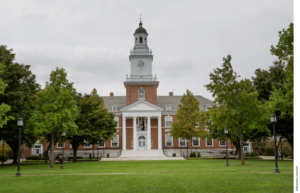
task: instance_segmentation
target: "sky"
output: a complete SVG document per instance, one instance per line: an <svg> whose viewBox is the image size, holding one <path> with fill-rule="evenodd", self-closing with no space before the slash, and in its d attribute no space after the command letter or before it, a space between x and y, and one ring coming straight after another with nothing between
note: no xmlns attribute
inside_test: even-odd
<svg viewBox="0 0 300 193"><path fill-rule="evenodd" d="M90 93L94 87L100 96L108 96L111 91L116 96L125 96L124 82L127 74L130 74L130 67L129 54L134 45L134 38L133 34L138 27L140 14L142 15L143 27L148 31L148 45L154 57L152 65L153 75L157 74L159 83L158 94L164 96L173 91L174 95L182 95L188 89L194 94L213 100L212 94L203 85L210 83L209 74L216 68L220 68L223 62L222 58L231 55L233 68L241 77L251 79L256 68L267 69L277 57L271 55L270 50L271 45L277 45L279 38L277 33L288 26L293 20L293 0L253 0L249 1L233 0L191 0L187 1L171 0L160 1L130 0L123 1L111 0L91 0L87 1L71 0L58 1L32 0L1 0L0 13L0 45L6 45L8 49L12 48L16 56L15 62L31 65L31 70L36 76L37 82L43 87L49 79L51 71L57 67L67 69L69 82L74 82L74 86L77 92Z"/></svg>

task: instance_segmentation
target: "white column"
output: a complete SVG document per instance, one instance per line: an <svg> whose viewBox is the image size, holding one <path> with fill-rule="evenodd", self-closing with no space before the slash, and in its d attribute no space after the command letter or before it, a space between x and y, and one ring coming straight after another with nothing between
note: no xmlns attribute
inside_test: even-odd
<svg viewBox="0 0 300 193"><path fill-rule="evenodd" d="M158 149L161 150L162 148L162 132L161 121L161 117L158 117Z"/></svg>
<svg viewBox="0 0 300 193"><path fill-rule="evenodd" d="M133 117L133 150L137 150L137 132L136 121L136 117Z"/></svg>
<svg viewBox="0 0 300 193"><path fill-rule="evenodd" d="M147 132L147 150L151 150L151 117L149 116L147 120L148 125Z"/></svg>
<svg viewBox="0 0 300 193"><path fill-rule="evenodd" d="M122 149L125 150L126 150L126 117L123 117L122 128L122 147L123 145Z"/></svg>

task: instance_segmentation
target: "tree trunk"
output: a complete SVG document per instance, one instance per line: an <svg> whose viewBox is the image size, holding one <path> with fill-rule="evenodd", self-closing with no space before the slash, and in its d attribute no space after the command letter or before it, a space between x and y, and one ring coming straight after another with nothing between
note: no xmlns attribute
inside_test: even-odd
<svg viewBox="0 0 300 193"><path fill-rule="evenodd" d="M239 129L240 143L240 149L241 161L241 165L245 165L244 158L243 143L242 132L241 123L239 123Z"/></svg>
<svg viewBox="0 0 300 193"><path fill-rule="evenodd" d="M51 163L50 168L54 168L54 133L53 131L51 138L52 138L51 141Z"/></svg>
<svg viewBox="0 0 300 193"><path fill-rule="evenodd" d="M45 164L47 164L48 158L48 154L51 144L52 143L50 143L47 148L46 155Z"/></svg>
<svg viewBox="0 0 300 193"><path fill-rule="evenodd" d="M191 140L191 144L190 142L191 148L191 154L192 152L192 137Z"/></svg>
<svg viewBox="0 0 300 193"><path fill-rule="evenodd" d="M74 148L74 146L72 146L73 148L73 162L77 162L77 148Z"/></svg>
<svg viewBox="0 0 300 193"><path fill-rule="evenodd" d="M93 145L93 158L94 156L94 143Z"/></svg>

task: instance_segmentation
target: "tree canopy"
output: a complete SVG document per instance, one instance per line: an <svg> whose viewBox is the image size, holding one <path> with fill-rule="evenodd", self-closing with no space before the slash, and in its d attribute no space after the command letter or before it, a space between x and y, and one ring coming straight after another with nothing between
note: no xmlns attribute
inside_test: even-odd
<svg viewBox="0 0 300 193"><path fill-rule="evenodd" d="M212 93L215 98L214 102L219 105L215 108L211 108L210 113L210 118L214 125L216 125L218 130L223 130L227 127L232 137L236 135L239 136L240 146L243 147L244 141L243 140L243 135L253 132L253 130L257 130L261 132L269 132L267 126L269 122L269 115L270 117L269 109L258 101L258 93L254 89L252 82L248 79L243 79L239 80L240 76L239 77L235 71L234 73L231 63L231 56L229 55L223 58L224 64L223 62L222 68L218 68L214 69L214 73L210 73L210 78L212 82L204 86ZM243 148L241 148L241 164L244 165Z"/></svg>

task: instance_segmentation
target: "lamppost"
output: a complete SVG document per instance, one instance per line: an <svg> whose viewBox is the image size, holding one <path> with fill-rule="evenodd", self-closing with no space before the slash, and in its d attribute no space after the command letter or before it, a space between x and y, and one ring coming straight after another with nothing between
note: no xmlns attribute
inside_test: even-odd
<svg viewBox="0 0 300 193"><path fill-rule="evenodd" d="M21 138L21 129L23 126L23 118L19 117L21 118L18 118L17 123L18 128L19 126L19 137L18 152L18 172L16 173L16 177L20 177L21 176L20 167L20 154Z"/></svg>
<svg viewBox="0 0 300 193"><path fill-rule="evenodd" d="M228 161L228 156L227 143L227 142L228 128L225 128L224 131L226 138L225 142L226 144L226 165L224 166L229 166Z"/></svg>
<svg viewBox="0 0 300 193"><path fill-rule="evenodd" d="M63 143L62 156L62 164L60 168L60 169L64 169L64 164L63 166L64 158L64 137L66 136L66 132L64 129L62 132Z"/></svg>
<svg viewBox="0 0 300 193"><path fill-rule="evenodd" d="M2 141L3 147L3 152L2 165L4 165L4 151L5 141Z"/></svg>
<svg viewBox="0 0 300 193"><path fill-rule="evenodd" d="M275 124L277 121L277 119L275 114L273 114L269 117L271 117L271 123L273 124L273 128L274 142L275 158L275 167L274 171L275 173L279 173L280 172L278 168L277 161L277 156L276 141L276 137L275 128Z"/></svg>

